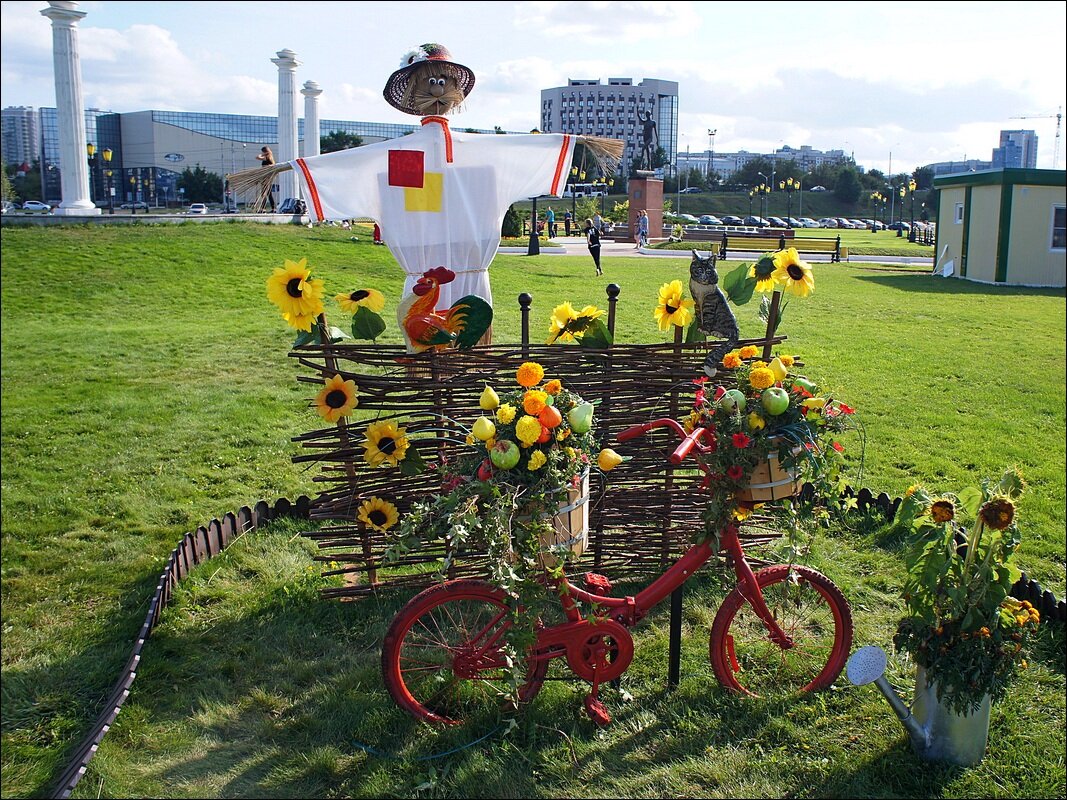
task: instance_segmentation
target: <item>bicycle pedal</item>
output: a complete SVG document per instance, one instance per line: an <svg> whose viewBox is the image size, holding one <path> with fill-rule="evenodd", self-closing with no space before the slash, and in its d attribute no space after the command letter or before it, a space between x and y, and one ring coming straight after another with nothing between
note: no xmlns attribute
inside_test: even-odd
<svg viewBox="0 0 1067 800"><path fill-rule="evenodd" d="M599 727L605 727L611 724L612 718L605 705L598 699L594 695L590 694L585 699L585 708L586 712L592 721Z"/></svg>
<svg viewBox="0 0 1067 800"><path fill-rule="evenodd" d="M605 596L612 590L612 583L606 576L591 572L584 574L583 582L585 589L592 594L599 596Z"/></svg>

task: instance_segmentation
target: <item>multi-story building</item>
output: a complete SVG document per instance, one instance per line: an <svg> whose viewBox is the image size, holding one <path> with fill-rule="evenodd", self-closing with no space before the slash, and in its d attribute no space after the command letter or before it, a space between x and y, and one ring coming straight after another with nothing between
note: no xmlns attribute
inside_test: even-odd
<svg viewBox="0 0 1067 800"><path fill-rule="evenodd" d="M255 157L263 146L277 147L277 117L152 110L124 113L88 109L85 113L87 142L96 145L97 153L90 176L90 197L97 202L107 198L110 187L114 189L115 204L140 200L153 205L183 200L176 182L183 169L200 167L209 172L221 175L260 165ZM57 202L61 198L58 130L56 108L40 108L40 140L36 156L41 159L44 199ZM367 144L406 135L417 129L418 125L322 119L319 123L319 137L338 131L360 136ZM304 119L298 119L299 152L304 153ZM111 163L105 164L99 154L106 148L112 151Z"/></svg>
<svg viewBox="0 0 1067 800"><path fill-rule="evenodd" d="M930 171L934 177L942 175L981 171L991 169L993 165L991 161L987 161L978 159L968 159L960 161L938 162L925 165L923 168Z"/></svg>
<svg viewBox="0 0 1067 800"><path fill-rule="evenodd" d="M662 147L666 155L666 164L676 165L678 133L678 82L645 78L636 86L631 78L609 78L607 84L594 80L569 80L567 86L541 90L540 128L543 132L598 136L624 140L623 171L642 153L644 130L642 119L648 113L656 124L658 147Z"/></svg>
<svg viewBox="0 0 1067 800"><path fill-rule="evenodd" d="M806 172L823 165L837 165L851 162L851 157L842 150L838 149L826 151L816 150L807 144L797 148L784 146L768 154L752 153L744 150L736 152L683 152L678 154L678 172L683 175L693 168L706 175L710 171L716 172L724 182L728 182L732 176L750 162L758 159L769 161L774 165L792 160L802 171Z"/></svg>
<svg viewBox="0 0 1067 800"><path fill-rule="evenodd" d="M1001 130L1000 135L1000 146L992 150L992 168L1036 168L1038 138L1034 130Z"/></svg>
<svg viewBox="0 0 1067 800"><path fill-rule="evenodd" d="M33 161L39 157L39 125L37 111L31 107L5 107L0 114L0 148L4 165L18 166L24 164L32 165Z"/></svg>

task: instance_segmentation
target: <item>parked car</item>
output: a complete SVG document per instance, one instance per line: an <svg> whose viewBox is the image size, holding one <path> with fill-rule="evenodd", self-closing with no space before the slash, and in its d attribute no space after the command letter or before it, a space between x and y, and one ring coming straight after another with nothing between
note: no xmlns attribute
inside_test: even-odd
<svg viewBox="0 0 1067 800"><path fill-rule="evenodd" d="M684 213L676 215L676 218L684 223L693 224L697 224L699 221L697 217L691 214Z"/></svg>
<svg viewBox="0 0 1067 800"><path fill-rule="evenodd" d="M804 223L801 218L787 217L785 221L787 222L790 228L801 228L805 227Z"/></svg>
<svg viewBox="0 0 1067 800"><path fill-rule="evenodd" d="M800 217L799 219L802 224L802 227L807 228L819 228L820 226L818 222L812 218L804 217Z"/></svg>
<svg viewBox="0 0 1067 800"><path fill-rule="evenodd" d="M306 206L303 200L299 198L294 198L290 197L283 200L277 209L277 213L298 215L302 215L306 213Z"/></svg>
<svg viewBox="0 0 1067 800"><path fill-rule="evenodd" d="M840 217L842 218L836 218L838 228L847 229L852 229L855 227L851 221L846 218Z"/></svg>
<svg viewBox="0 0 1067 800"><path fill-rule="evenodd" d="M147 202L141 201L131 202L124 203L120 205L120 209L148 210L149 206Z"/></svg>
<svg viewBox="0 0 1067 800"><path fill-rule="evenodd" d="M848 220L853 224L853 229L865 229L870 227L867 221L863 220L855 219Z"/></svg>
<svg viewBox="0 0 1067 800"><path fill-rule="evenodd" d="M52 207L48 204L37 200L27 200L22 205L22 210L33 212L43 212L48 213L52 211Z"/></svg>
<svg viewBox="0 0 1067 800"><path fill-rule="evenodd" d="M743 220L739 217L731 215L725 215L721 217L722 224L727 225L733 225L737 226L745 224Z"/></svg>
<svg viewBox="0 0 1067 800"><path fill-rule="evenodd" d="M749 215L744 219L743 224L748 226L765 227L769 227L770 223L764 218L757 216L753 216Z"/></svg>
<svg viewBox="0 0 1067 800"><path fill-rule="evenodd" d="M826 187L819 185L809 188L809 191L814 192L823 192L827 191Z"/></svg>
<svg viewBox="0 0 1067 800"><path fill-rule="evenodd" d="M719 218L713 215L702 215L699 219L699 224L706 225L722 225L723 221Z"/></svg>
<svg viewBox="0 0 1067 800"><path fill-rule="evenodd" d="M782 228L787 228L791 226L783 219L779 217L775 216L771 216L767 218L768 223L769 221L771 227Z"/></svg>
<svg viewBox="0 0 1067 800"><path fill-rule="evenodd" d="M839 228L838 222L835 218L826 217L818 220L818 228Z"/></svg>
<svg viewBox="0 0 1067 800"><path fill-rule="evenodd" d="M679 193L684 194L703 193L704 189L700 187L693 186L681 189Z"/></svg>
<svg viewBox="0 0 1067 800"><path fill-rule="evenodd" d="M910 226L908 222L901 221L897 221L892 223L887 226L889 230L901 230L905 232L910 231Z"/></svg>
<svg viewBox="0 0 1067 800"><path fill-rule="evenodd" d="M208 209L206 205L202 203L192 203L188 208L186 213L191 214L208 214Z"/></svg>

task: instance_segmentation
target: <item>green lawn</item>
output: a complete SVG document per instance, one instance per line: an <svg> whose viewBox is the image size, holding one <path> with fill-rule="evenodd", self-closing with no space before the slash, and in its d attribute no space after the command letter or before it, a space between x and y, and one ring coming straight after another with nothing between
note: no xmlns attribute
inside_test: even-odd
<svg viewBox="0 0 1067 800"><path fill-rule="evenodd" d="M538 797L619 796L1064 797L1064 640L1062 627L1048 631L1009 700L995 709L987 759L973 769L930 768L914 762L898 724L874 689L851 689L841 679L836 690L780 707L729 697L716 686L707 657L707 631L722 589L714 573L696 580L686 599L682 685L665 692L666 607L637 630L638 654L619 691L606 694L617 722L600 733L581 715L581 685L551 682L514 731L432 761L417 758L470 743L474 733L421 728L395 709L381 685L377 650L390 617L406 598L390 593L359 603L321 602L312 544L285 523L245 538L189 579L150 642L129 700L77 790L77 796L431 796ZM2 228L2 795L43 796L96 715L127 654L166 556L185 531L254 500L311 493L313 475L293 466L291 437L317 425L287 352L292 336L265 297L264 279L285 258L307 257L330 294L373 285L388 297L386 342L399 341L392 317L403 276L386 249L334 228L194 223L173 226ZM1022 566L1062 599L1065 557L1065 292L992 287L852 263L816 266L816 294L790 302L781 328L810 375L858 410L867 428L866 472L856 483L897 496L917 480L948 491L1018 463L1031 485L1023 504ZM500 255L492 265L497 341L518 340L518 293L533 294L533 336L547 331L550 308L562 301L605 306L603 284L619 283L618 340L657 341L652 311L660 283L688 276L688 259L605 258L605 282L591 282L589 257ZM812 559L843 588L853 605L858 642L888 645L901 607L898 595L904 573L898 536L869 520L819 536ZM758 335L755 303L736 309L743 335ZM893 657L890 678L908 692L911 668ZM397 757L369 756L360 743Z"/></svg>

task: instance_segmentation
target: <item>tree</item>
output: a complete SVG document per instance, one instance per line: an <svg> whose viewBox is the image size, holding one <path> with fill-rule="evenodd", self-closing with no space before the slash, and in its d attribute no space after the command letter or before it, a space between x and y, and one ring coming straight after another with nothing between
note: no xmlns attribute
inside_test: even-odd
<svg viewBox="0 0 1067 800"><path fill-rule="evenodd" d="M320 138L320 152L325 153L334 152L359 147L363 144L363 140L360 136L340 130L335 130Z"/></svg>
<svg viewBox="0 0 1067 800"><path fill-rule="evenodd" d="M914 170L913 177L919 190L928 190L933 188L933 182L934 174L932 169L928 167L921 167Z"/></svg>
<svg viewBox="0 0 1067 800"><path fill-rule="evenodd" d="M502 224L501 233L502 237L519 237L521 234L521 220L513 204L508 209L504 216Z"/></svg>
<svg viewBox="0 0 1067 800"><path fill-rule="evenodd" d="M761 172L768 177L766 181L769 181L771 175L774 170L774 166L770 160L760 157L750 161L734 173L731 179L732 183L749 187L766 182L759 174Z"/></svg>
<svg viewBox="0 0 1067 800"><path fill-rule="evenodd" d="M198 163L194 169L186 168L179 176L177 180L177 187L183 189L186 202L200 202L204 203L217 201L222 195L223 189L223 177L217 173L205 171Z"/></svg>
<svg viewBox="0 0 1067 800"><path fill-rule="evenodd" d="M19 165L4 165L4 172L9 181L14 195L22 202L29 200L43 200L40 161L35 158L28 172L19 174Z"/></svg>
<svg viewBox="0 0 1067 800"><path fill-rule="evenodd" d="M0 199L5 202L14 202L18 199L8 175L7 166L0 163L0 190Z"/></svg>
<svg viewBox="0 0 1067 800"><path fill-rule="evenodd" d="M827 189L832 190L836 184L840 167L829 164L821 164L812 169L808 174L804 182L805 188L809 188L819 185L823 186Z"/></svg>
<svg viewBox="0 0 1067 800"><path fill-rule="evenodd" d="M850 166L842 168L838 174L836 183L833 191L836 198L844 203L854 204L859 199L861 191L861 186L855 169Z"/></svg>

